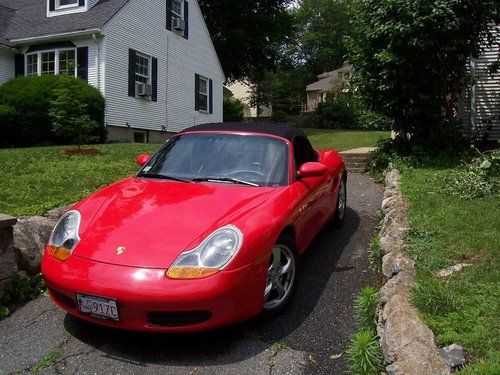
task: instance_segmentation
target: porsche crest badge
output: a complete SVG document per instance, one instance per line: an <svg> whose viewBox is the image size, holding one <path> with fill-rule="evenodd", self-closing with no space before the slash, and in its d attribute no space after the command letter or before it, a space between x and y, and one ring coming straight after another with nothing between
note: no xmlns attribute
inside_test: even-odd
<svg viewBox="0 0 500 375"><path fill-rule="evenodd" d="M125 252L126 248L124 247L118 247L116 250L117 255L121 255Z"/></svg>

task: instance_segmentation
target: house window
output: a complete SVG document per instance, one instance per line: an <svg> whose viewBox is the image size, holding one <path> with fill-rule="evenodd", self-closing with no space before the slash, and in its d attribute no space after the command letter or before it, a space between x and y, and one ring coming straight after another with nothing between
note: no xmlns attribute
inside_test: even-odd
<svg viewBox="0 0 500 375"><path fill-rule="evenodd" d="M182 11L182 0L172 0L172 12L173 18L178 18L182 19L183 18Z"/></svg>
<svg viewBox="0 0 500 375"><path fill-rule="evenodd" d="M26 75L30 76L31 75L38 75L38 54L30 54L32 55L27 55Z"/></svg>
<svg viewBox="0 0 500 375"><path fill-rule="evenodd" d="M136 79L135 77L136 82L140 83L144 83L148 84L150 82L150 78L149 74L150 70L150 58L144 55L138 54L136 54L135 67Z"/></svg>
<svg viewBox="0 0 500 375"><path fill-rule="evenodd" d="M146 143L146 133L142 132L134 132L134 142L137 143Z"/></svg>
<svg viewBox="0 0 500 375"><path fill-rule="evenodd" d="M61 50L63 51L59 51L59 74L69 75L74 76L75 74L76 65L75 50Z"/></svg>
<svg viewBox="0 0 500 375"><path fill-rule="evenodd" d="M31 53L26 55L26 75L56 75L59 74L77 77L77 72L76 49L62 49L60 50L54 50Z"/></svg>
<svg viewBox="0 0 500 375"><path fill-rule="evenodd" d="M44 52L42 53L41 54L41 74L44 75L55 75L56 73L55 52Z"/></svg>
<svg viewBox="0 0 500 375"><path fill-rule="evenodd" d="M204 77L200 77L199 86L198 96L199 98L199 110L207 111L208 109L208 79Z"/></svg>
<svg viewBox="0 0 500 375"><path fill-rule="evenodd" d="M79 5L79 0L57 0L57 9L61 9L73 7Z"/></svg>

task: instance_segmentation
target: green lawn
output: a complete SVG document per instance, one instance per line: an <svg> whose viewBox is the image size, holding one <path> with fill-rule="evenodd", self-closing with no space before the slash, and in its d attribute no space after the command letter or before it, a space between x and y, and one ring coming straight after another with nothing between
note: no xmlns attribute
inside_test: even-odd
<svg viewBox="0 0 500 375"><path fill-rule="evenodd" d="M450 170L425 168L404 170L403 177L403 192L410 204L409 216L411 228L408 238L410 253L417 262L418 272L418 284L413 293L414 302L433 331L440 346L456 343L463 345L470 363L464 373L477 374L500 374L500 224L500 200L493 195L481 199L467 200L449 196L441 192ZM434 275L437 270L451 265L456 262L466 262L474 264L449 278L439 279Z"/></svg>
<svg viewBox="0 0 500 375"><path fill-rule="evenodd" d="M135 157L142 153L152 153L160 145L124 144L109 144L96 146L100 151L100 155L82 155L64 156L59 153L62 147L48 147L17 149L0 149L0 212L16 216L42 214L51 208L75 202L102 187L112 182L133 174L139 168L135 163ZM386 132L368 132L336 131L305 129L316 148L332 147L342 150L363 146L373 146L380 137L389 134Z"/></svg>
<svg viewBox="0 0 500 375"><path fill-rule="evenodd" d="M339 151L343 151L354 148L375 146L378 140L390 137L390 132L384 131L355 131L333 130L327 130L306 128L302 129L309 138L315 147L320 148L334 148Z"/></svg>

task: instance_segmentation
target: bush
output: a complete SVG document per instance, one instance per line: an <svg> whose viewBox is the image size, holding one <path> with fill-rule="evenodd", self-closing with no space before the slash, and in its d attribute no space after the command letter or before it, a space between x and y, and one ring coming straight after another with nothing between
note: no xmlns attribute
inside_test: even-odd
<svg viewBox="0 0 500 375"><path fill-rule="evenodd" d="M352 105L352 104L345 100L334 100L330 99L326 101L319 103L315 111L310 116L306 118L305 123L306 127L322 129L355 129L357 125L355 110Z"/></svg>
<svg viewBox="0 0 500 375"><path fill-rule="evenodd" d="M275 112L274 110L270 118L272 122L277 123L287 123L289 119L289 116L287 112L283 110L276 110Z"/></svg>
<svg viewBox="0 0 500 375"><path fill-rule="evenodd" d="M223 103L223 122L238 122L242 121L244 114L244 104L240 100L232 98L224 98Z"/></svg>
<svg viewBox="0 0 500 375"><path fill-rule="evenodd" d="M365 108L359 100L355 98L345 97L339 97L336 99L329 99L325 102L319 103L317 108L310 116L306 118L305 123L306 127L322 129L342 129L365 130L387 130L391 129L392 121L386 117Z"/></svg>
<svg viewBox="0 0 500 375"><path fill-rule="evenodd" d="M59 76L19 77L11 80L0 86L0 138L3 142L1 146L12 146L16 147L31 146L43 144L59 144L65 142L53 130L52 120L49 114L51 103L55 98L57 89L64 88L68 89L80 103L87 105L86 114L99 125L94 135L102 141L105 137L104 120L104 108L105 102L103 97L99 91L82 80L60 75Z"/></svg>

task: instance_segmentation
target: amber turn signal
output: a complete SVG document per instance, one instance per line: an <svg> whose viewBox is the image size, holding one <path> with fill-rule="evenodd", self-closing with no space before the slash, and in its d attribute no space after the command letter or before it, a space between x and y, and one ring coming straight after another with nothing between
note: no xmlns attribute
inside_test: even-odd
<svg viewBox="0 0 500 375"><path fill-rule="evenodd" d="M212 268L190 267L172 267L166 272L166 276L171 279L200 279L208 277L213 275L219 272L219 270Z"/></svg>
<svg viewBox="0 0 500 375"><path fill-rule="evenodd" d="M64 248L51 245L48 248L49 252L54 258L63 262L67 260L71 254L71 251Z"/></svg>

